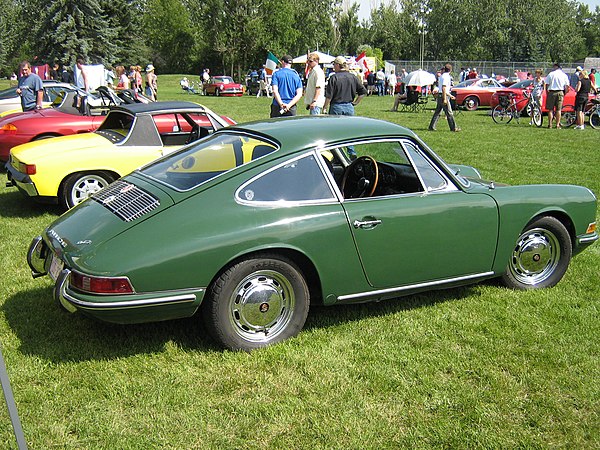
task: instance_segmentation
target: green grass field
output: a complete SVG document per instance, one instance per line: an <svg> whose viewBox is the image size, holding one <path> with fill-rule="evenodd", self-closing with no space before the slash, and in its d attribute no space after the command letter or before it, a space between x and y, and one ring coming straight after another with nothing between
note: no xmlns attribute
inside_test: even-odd
<svg viewBox="0 0 600 450"><path fill-rule="evenodd" d="M53 302L49 277L32 280L25 257L29 242L60 214L55 207L33 204L14 189L4 187L6 175L0 172L0 341L29 448L106 449L205 449L554 448L585 449L600 448L600 282L600 243L573 259L565 278L552 290L521 292L507 290L494 282L406 297L382 303L311 309L306 327L297 338L250 354L222 351L205 338L198 318L134 326L116 326L65 313ZM357 109L357 114L392 121L413 129L448 162L474 165L488 179L514 184L553 183L582 184L600 194L600 130L551 130L520 124L496 125L485 110L457 115L461 133L450 133L442 117L436 133L426 131L433 105L425 113L391 113L392 98L367 97ZM188 95L180 90L177 76L159 76L159 99L195 100L240 122L268 117L270 101L264 98L219 98ZM17 448L6 406L0 403L0 448Z"/></svg>

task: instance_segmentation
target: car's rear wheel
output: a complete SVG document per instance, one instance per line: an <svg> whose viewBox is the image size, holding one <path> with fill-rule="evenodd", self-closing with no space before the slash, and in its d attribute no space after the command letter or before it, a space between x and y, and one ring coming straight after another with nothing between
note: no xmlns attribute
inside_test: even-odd
<svg viewBox="0 0 600 450"><path fill-rule="evenodd" d="M474 111L478 108L480 103L478 98L474 96L470 96L465 99L464 103L464 107L469 111Z"/></svg>
<svg viewBox="0 0 600 450"><path fill-rule="evenodd" d="M548 216L539 218L528 225L518 238L506 270L502 277L504 284L509 287L516 289L532 289L552 287L561 280L567 269L572 256L572 247L569 233L563 224L556 218Z"/></svg>
<svg viewBox="0 0 600 450"><path fill-rule="evenodd" d="M103 171L97 171L99 172L77 173L73 174L67 177L61 185L59 196L60 205L65 209L70 209L83 201L96 192L107 186L115 180L115 177L110 173Z"/></svg>
<svg viewBox="0 0 600 450"><path fill-rule="evenodd" d="M304 325L309 309L309 292L307 284L301 272L294 263L287 259L276 255L267 255L262 257L241 261L228 269L212 284L202 305L202 316L208 330L212 337L221 345L229 349L248 351L276 343L297 335Z"/></svg>

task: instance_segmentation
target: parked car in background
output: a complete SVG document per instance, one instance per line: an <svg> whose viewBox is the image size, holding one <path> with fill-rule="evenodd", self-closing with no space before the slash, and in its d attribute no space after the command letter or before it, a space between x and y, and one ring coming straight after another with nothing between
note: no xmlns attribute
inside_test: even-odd
<svg viewBox="0 0 600 450"><path fill-rule="evenodd" d="M44 93L43 102L43 106L49 106L60 96L65 92L75 92L79 88L69 83L65 83L52 80L43 80ZM15 110L22 111L21 100L20 96L16 92L16 86L11 88L0 91L0 113L10 110Z"/></svg>
<svg viewBox="0 0 600 450"><path fill-rule="evenodd" d="M205 95L226 96L242 96L244 92L244 87L241 83L236 83L231 77L227 76L215 76L211 77L208 83L204 85L203 89Z"/></svg>
<svg viewBox="0 0 600 450"><path fill-rule="evenodd" d="M24 144L13 148L7 167L9 181L27 196L40 201L58 202L64 209L71 208L120 177L155 159L235 122L228 118L222 118L207 108L191 102L156 102L148 104L135 104L113 107L96 132L79 134Z"/></svg>
<svg viewBox="0 0 600 450"><path fill-rule="evenodd" d="M446 164L411 131L396 124L362 117L338 116L304 116L260 121L228 127L149 164L100 191L53 222L31 245L27 257L35 277L47 274L55 281L54 296L65 309L118 324L155 321L193 316L198 310L211 336L222 346L236 350L252 350L295 336L303 328L310 306L380 301L427 290L456 286L496 277L513 289L534 289L554 286L563 276L572 257L597 240L595 195L586 187L562 185L511 186L485 181L473 167ZM351 147L359 156L354 161L347 155Z"/></svg>
<svg viewBox="0 0 600 450"><path fill-rule="evenodd" d="M466 80L451 88L451 92L456 98L456 102L458 106L461 106L470 111L474 111L481 106L490 106L491 98L492 94L497 90L505 87L496 80L491 78L478 78Z"/></svg>

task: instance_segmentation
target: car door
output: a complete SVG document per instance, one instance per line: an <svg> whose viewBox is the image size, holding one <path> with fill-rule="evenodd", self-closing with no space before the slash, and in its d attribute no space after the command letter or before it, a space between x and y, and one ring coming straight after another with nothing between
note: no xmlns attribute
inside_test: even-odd
<svg viewBox="0 0 600 450"><path fill-rule="evenodd" d="M419 181L419 187L411 187L412 192L397 193L394 189L387 189L388 194L356 199L345 199L343 203L366 276L374 288L386 288L476 276L490 271L495 254L498 230L498 216L496 204L489 195L466 192L460 189L432 163L416 143L407 140L386 143L388 156L393 151L401 157L397 168L410 168ZM354 146L358 154L368 154L373 147L381 147L381 143L371 143ZM389 174L381 173L379 183L389 182Z"/></svg>

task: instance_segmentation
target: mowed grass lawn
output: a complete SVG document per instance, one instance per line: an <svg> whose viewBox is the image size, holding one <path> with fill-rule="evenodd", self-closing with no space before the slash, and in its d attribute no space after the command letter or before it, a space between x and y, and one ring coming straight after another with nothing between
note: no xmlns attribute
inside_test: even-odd
<svg viewBox="0 0 600 450"><path fill-rule="evenodd" d="M401 298L381 303L311 309L305 329L293 340L249 354L221 350L205 337L198 318L133 326L110 325L61 311L52 299L52 286L48 277L32 280L25 258L28 245L59 213L54 207L37 205L23 198L16 190L4 187L6 174L0 173L0 340L27 442L32 449L60 448L89 449L314 449L445 448L600 448L600 283L600 244L595 245L574 259L564 279L552 290L516 292L492 282ZM495 125L486 110L457 115L461 133L450 133L443 117L435 133L426 131L433 105L425 113L391 113L392 98L367 97L357 109L357 114L393 121L413 129L447 161L475 165L487 179L510 183L568 183L585 185L600 194L600 131L551 130L529 127L526 120L519 124ZM159 76L159 99L195 100L240 122L268 117L269 100L262 98L219 98L188 95L179 90L179 76ZM17 448L6 407L0 402L0 448Z"/></svg>

